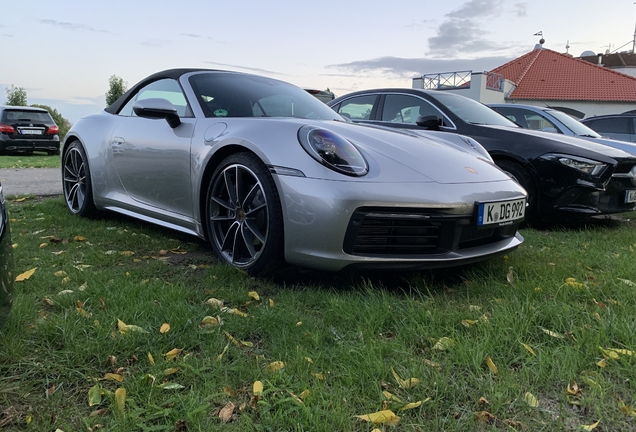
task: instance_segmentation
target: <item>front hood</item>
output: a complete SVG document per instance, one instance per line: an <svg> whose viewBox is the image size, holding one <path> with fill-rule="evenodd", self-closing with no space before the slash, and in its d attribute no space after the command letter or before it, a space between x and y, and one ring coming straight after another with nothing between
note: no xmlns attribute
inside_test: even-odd
<svg viewBox="0 0 636 432"><path fill-rule="evenodd" d="M636 144L631 142L616 140L604 137L600 138L588 137L580 137L589 141L619 149L624 151L634 156L636 155Z"/></svg>
<svg viewBox="0 0 636 432"><path fill-rule="evenodd" d="M595 142L589 141L585 139L547 132L501 126L487 125L475 125L473 126L490 129L496 129L500 131L505 131L511 134L522 134L540 141L542 146L548 149L545 153L550 152L561 153L585 157L608 163L614 163L612 159L617 160L634 157L621 149L614 148Z"/></svg>
<svg viewBox="0 0 636 432"><path fill-rule="evenodd" d="M502 172L493 164L466 151L450 145L446 140L436 140L432 137L427 137L407 131L402 132L398 129L380 128L366 125L335 122L318 122L311 124L335 132L352 142L379 162L383 159L389 159L438 183L469 183L510 180L508 176Z"/></svg>

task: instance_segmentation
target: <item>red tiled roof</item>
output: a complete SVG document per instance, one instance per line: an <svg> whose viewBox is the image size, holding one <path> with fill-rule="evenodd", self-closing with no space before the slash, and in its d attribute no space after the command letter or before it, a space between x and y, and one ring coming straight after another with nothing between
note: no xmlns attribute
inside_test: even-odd
<svg viewBox="0 0 636 432"><path fill-rule="evenodd" d="M499 67L492 71L515 83L517 86L510 95L510 99L598 101L623 101L636 102L636 78L563 54L547 49L536 49Z"/></svg>

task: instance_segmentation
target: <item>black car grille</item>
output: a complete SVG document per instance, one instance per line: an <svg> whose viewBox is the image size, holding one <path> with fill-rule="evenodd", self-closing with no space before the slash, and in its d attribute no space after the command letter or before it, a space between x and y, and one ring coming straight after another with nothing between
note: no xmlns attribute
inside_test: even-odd
<svg viewBox="0 0 636 432"><path fill-rule="evenodd" d="M495 242L513 236L517 228L517 224L497 228L477 229L473 217L441 214L435 210L427 211L422 209L402 210L372 209L364 208L357 210L351 218L345 238L343 248L345 252L353 255L374 256L414 257L420 255L440 254Z"/></svg>

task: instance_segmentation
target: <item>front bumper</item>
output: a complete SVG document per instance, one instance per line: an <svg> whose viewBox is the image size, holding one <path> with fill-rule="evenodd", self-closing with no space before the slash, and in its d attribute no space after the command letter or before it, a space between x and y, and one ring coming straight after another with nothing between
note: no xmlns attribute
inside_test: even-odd
<svg viewBox="0 0 636 432"><path fill-rule="evenodd" d="M350 266L372 269L420 269L460 265L482 260L511 251L520 245L524 239L517 233L518 222L500 228L477 230L474 202L512 199L525 196L525 191L512 180L482 183L448 184L426 183L383 183L331 181L289 176L274 176L280 190L285 224L285 258L288 263L304 267L334 271Z"/></svg>
<svg viewBox="0 0 636 432"><path fill-rule="evenodd" d="M539 175L542 180L538 212L543 215L548 214L553 215L557 218L580 217L626 212L636 210L636 202L626 202L627 192L636 190L636 185L633 180L621 176L630 171L634 165L630 161L613 167L613 172L595 178L583 175L571 169L546 163L539 167Z"/></svg>

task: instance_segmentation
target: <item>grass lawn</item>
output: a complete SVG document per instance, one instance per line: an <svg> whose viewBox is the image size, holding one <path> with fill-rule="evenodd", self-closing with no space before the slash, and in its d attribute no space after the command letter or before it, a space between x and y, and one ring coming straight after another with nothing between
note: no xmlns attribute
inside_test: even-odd
<svg viewBox="0 0 636 432"><path fill-rule="evenodd" d="M8 155L4 155L0 156L0 169L15 168L60 168L60 155L53 155L49 156L44 153L37 152L31 155L22 154Z"/></svg>
<svg viewBox="0 0 636 432"><path fill-rule="evenodd" d="M3 431L249 431L353 431L582 430L611 431L636 429L636 364L635 273L636 222L629 220L606 222L587 227L522 231L527 241L513 254L459 269L412 273L355 273L291 272L273 280L256 279L216 262L204 241L109 213L97 221L69 216L60 198L9 203L17 275L35 269L30 278L17 283L12 315L0 334L0 426ZM365 415L387 410L375 425Z"/></svg>

